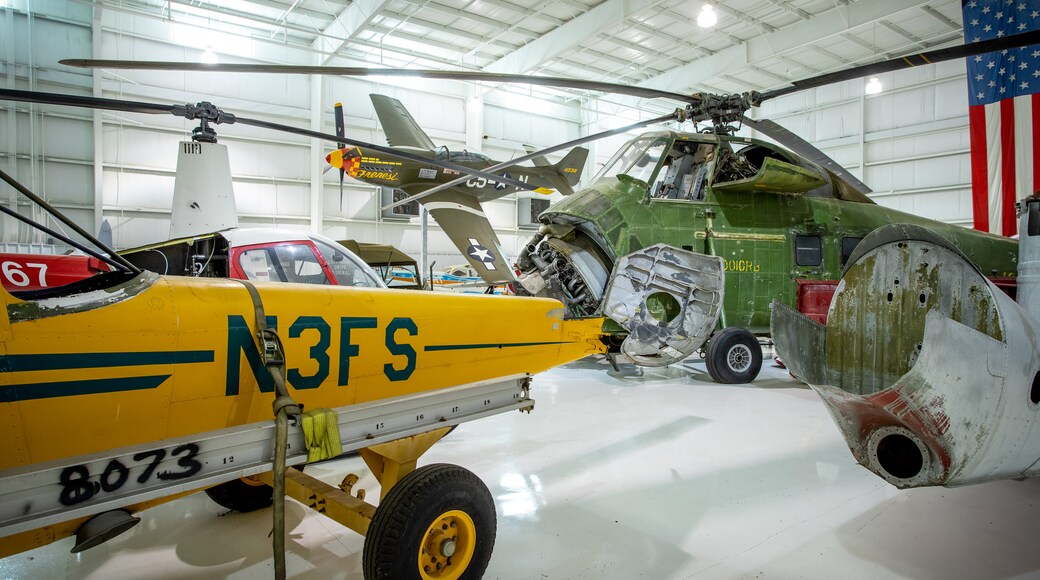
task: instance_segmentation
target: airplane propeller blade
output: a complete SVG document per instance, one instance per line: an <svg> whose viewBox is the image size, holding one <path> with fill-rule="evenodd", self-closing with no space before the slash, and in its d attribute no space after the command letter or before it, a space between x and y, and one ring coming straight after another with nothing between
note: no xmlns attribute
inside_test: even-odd
<svg viewBox="0 0 1040 580"><path fill-rule="evenodd" d="M345 125L342 104L337 102L334 107L335 125L336 135L340 137L345 137ZM340 195L339 204L341 212L343 207L343 188L344 184L345 170L341 166L339 173L339 185ZM337 148L342 149L347 145L342 142L337 142Z"/></svg>
<svg viewBox="0 0 1040 580"><path fill-rule="evenodd" d="M571 148L582 144L650 125L671 120L676 120L676 113L638 122L619 128L606 131L533 152L523 156L499 163L486 169L486 171L495 171L542 156L562 150ZM410 202L419 200L433 194L458 185L469 179L468 177L460 177L417 194L409 196L381 208L384 211Z"/></svg>
<svg viewBox="0 0 1040 580"><path fill-rule="evenodd" d="M262 120L243 117L228 113L207 102L202 102L195 105L160 105L142 102L9 89L0 89L0 100L6 100L88 108L93 108L151 114L170 114L184 117L190 120L199 119L215 124L231 124L236 123L274 130L332 142L343 142L352 146L364 148L399 158L452 170L480 177L520 189L546 193L551 190L483 170L477 170L464 166L387 147L320 132Z"/></svg>

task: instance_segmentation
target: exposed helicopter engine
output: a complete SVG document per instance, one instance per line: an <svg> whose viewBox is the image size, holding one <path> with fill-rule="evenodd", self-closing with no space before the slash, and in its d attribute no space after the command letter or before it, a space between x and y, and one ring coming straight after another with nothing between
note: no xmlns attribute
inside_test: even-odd
<svg viewBox="0 0 1040 580"><path fill-rule="evenodd" d="M890 226L866 238L847 268L831 306L827 326L820 325L783 305L774 304L773 333L777 349L793 375L810 384L822 398L858 462L896 487L959 486L995 479L1040 475L1040 432L1037 428L1040 399L1040 299L1040 198L1030 198L1022 204L1018 304L984 276L953 246L925 229L909 226Z"/></svg>
<svg viewBox="0 0 1040 580"><path fill-rule="evenodd" d="M573 315L587 315L597 311L601 304L614 258L605 256L603 246L592 243L589 234L574 231L574 227L548 226L538 233L522 251L518 260L522 270L519 280L524 290L531 295L546 295L559 296Z"/></svg>

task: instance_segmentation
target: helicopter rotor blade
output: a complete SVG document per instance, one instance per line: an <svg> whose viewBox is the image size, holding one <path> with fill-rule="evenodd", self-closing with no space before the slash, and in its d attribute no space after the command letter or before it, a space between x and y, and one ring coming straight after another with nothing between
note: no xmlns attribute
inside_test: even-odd
<svg viewBox="0 0 1040 580"><path fill-rule="evenodd" d="M51 93L8 89L0 89L0 98L5 100L86 108L150 114L178 114L174 112L178 105L163 105L133 101Z"/></svg>
<svg viewBox="0 0 1040 580"><path fill-rule="evenodd" d="M543 193L551 190L483 170L476 169L379 145L277 123L243 117L228 113L207 102L202 102L195 105L160 105L142 102L10 89L0 89L0 100L6 100L88 108L93 108L151 114L170 114L184 117L190 120L198 119L216 124L229 124L238 123L334 142L342 141L352 146L364 148L398 158L457 171L470 175L478 176L504 185Z"/></svg>
<svg viewBox="0 0 1040 580"><path fill-rule="evenodd" d="M474 71L395 69L356 67L222 63L212 64L181 62L90 59L65 59L58 62L64 65L83 68L204 72L229 72L355 76L418 77L433 79L524 84L619 94L645 98L667 98L684 102L691 101L691 95L644 87L560 77L547 77Z"/></svg>
<svg viewBox="0 0 1040 580"><path fill-rule="evenodd" d="M622 127L602 132L533 152L523 156L499 163L486 169L486 171L495 171L549 154L614 135L623 133L650 125L676 119L677 112L672 114L638 122ZM460 177L417 194L409 196L385 206L380 210L387 210L413 201L417 201L428 196L460 184L466 181L469 177Z"/></svg>
<svg viewBox="0 0 1040 580"><path fill-rule="evenodd" d="M759 93L755 105L765 100L803 90L822 86L851 79L860 78L917 66L962 58L1040 43L1040 30L1038 30L972 43L968 43L955 46L896 58L885 61L863 65L792 82L792 86Z"/></svg>
<svg viewBox="0 0 1040 580"><path fill-rule="evenodd" d="M858 178L830 157L804 139L773 121L768 119L754 120L744 116L743 123L751 128L768 136L795 153L809 160L839 176L855 189L865 195L873 191Z"/></svg>
<svg viewBox="0 0 1040 580"><path fill-rule="evenodd" d="M214 64L179 62L88 59L64 59L59 63L75 67L137 70L235 72L356 76L420 77L426 78L484 82L515 83L577 89L626 95L644 98L667 98L684 102L697 103L701 98L700 93L686 94L645 87L558 77L549 77L469 71L419 70L329 66L308 66L224 63ZM896 58L881 62L864 65L791 82L791 86L757 93L754 104L783 95L850 79L981 54L1040 43L1040 30L978 42L965 44Z"/></svg>

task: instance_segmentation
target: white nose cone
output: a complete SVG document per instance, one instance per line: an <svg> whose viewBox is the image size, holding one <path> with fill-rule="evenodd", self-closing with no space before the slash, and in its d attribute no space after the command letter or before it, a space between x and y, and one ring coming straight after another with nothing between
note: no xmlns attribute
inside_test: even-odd
<svg viewBox="0 0 1040 580"><path fill-rule="evenodd" d="M226 146L216 143L181 141L179 147L169 238L176 239L219 231L238 226L237 212Z"/></svg>

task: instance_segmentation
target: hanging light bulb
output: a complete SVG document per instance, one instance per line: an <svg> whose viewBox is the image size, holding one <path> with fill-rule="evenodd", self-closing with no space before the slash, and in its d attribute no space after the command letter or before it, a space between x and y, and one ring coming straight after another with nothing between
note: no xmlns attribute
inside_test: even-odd
<svg viewBox="0 0 1040 580"><path fill-rule="evenodd" d="M717 22L717 16L711 4L706 3L702 5L702 9L697 18L697 23L700 28L709 28L714 26Z"/></svg>
<svg viewBox="0 0 1040 580"><path fill-rule="evenodd" d="M211 46L207 46L205 50L201 56L201 62L207 64L216 64L219 60L217 56L213 51Z"/></svg>
<svg viewBox="0 0 1040 580"><path fill-rule="evenodd" d="M878 77L871 77L865 87L865 93L869 95L877 94L881 92L883 87Z"/></svg>

